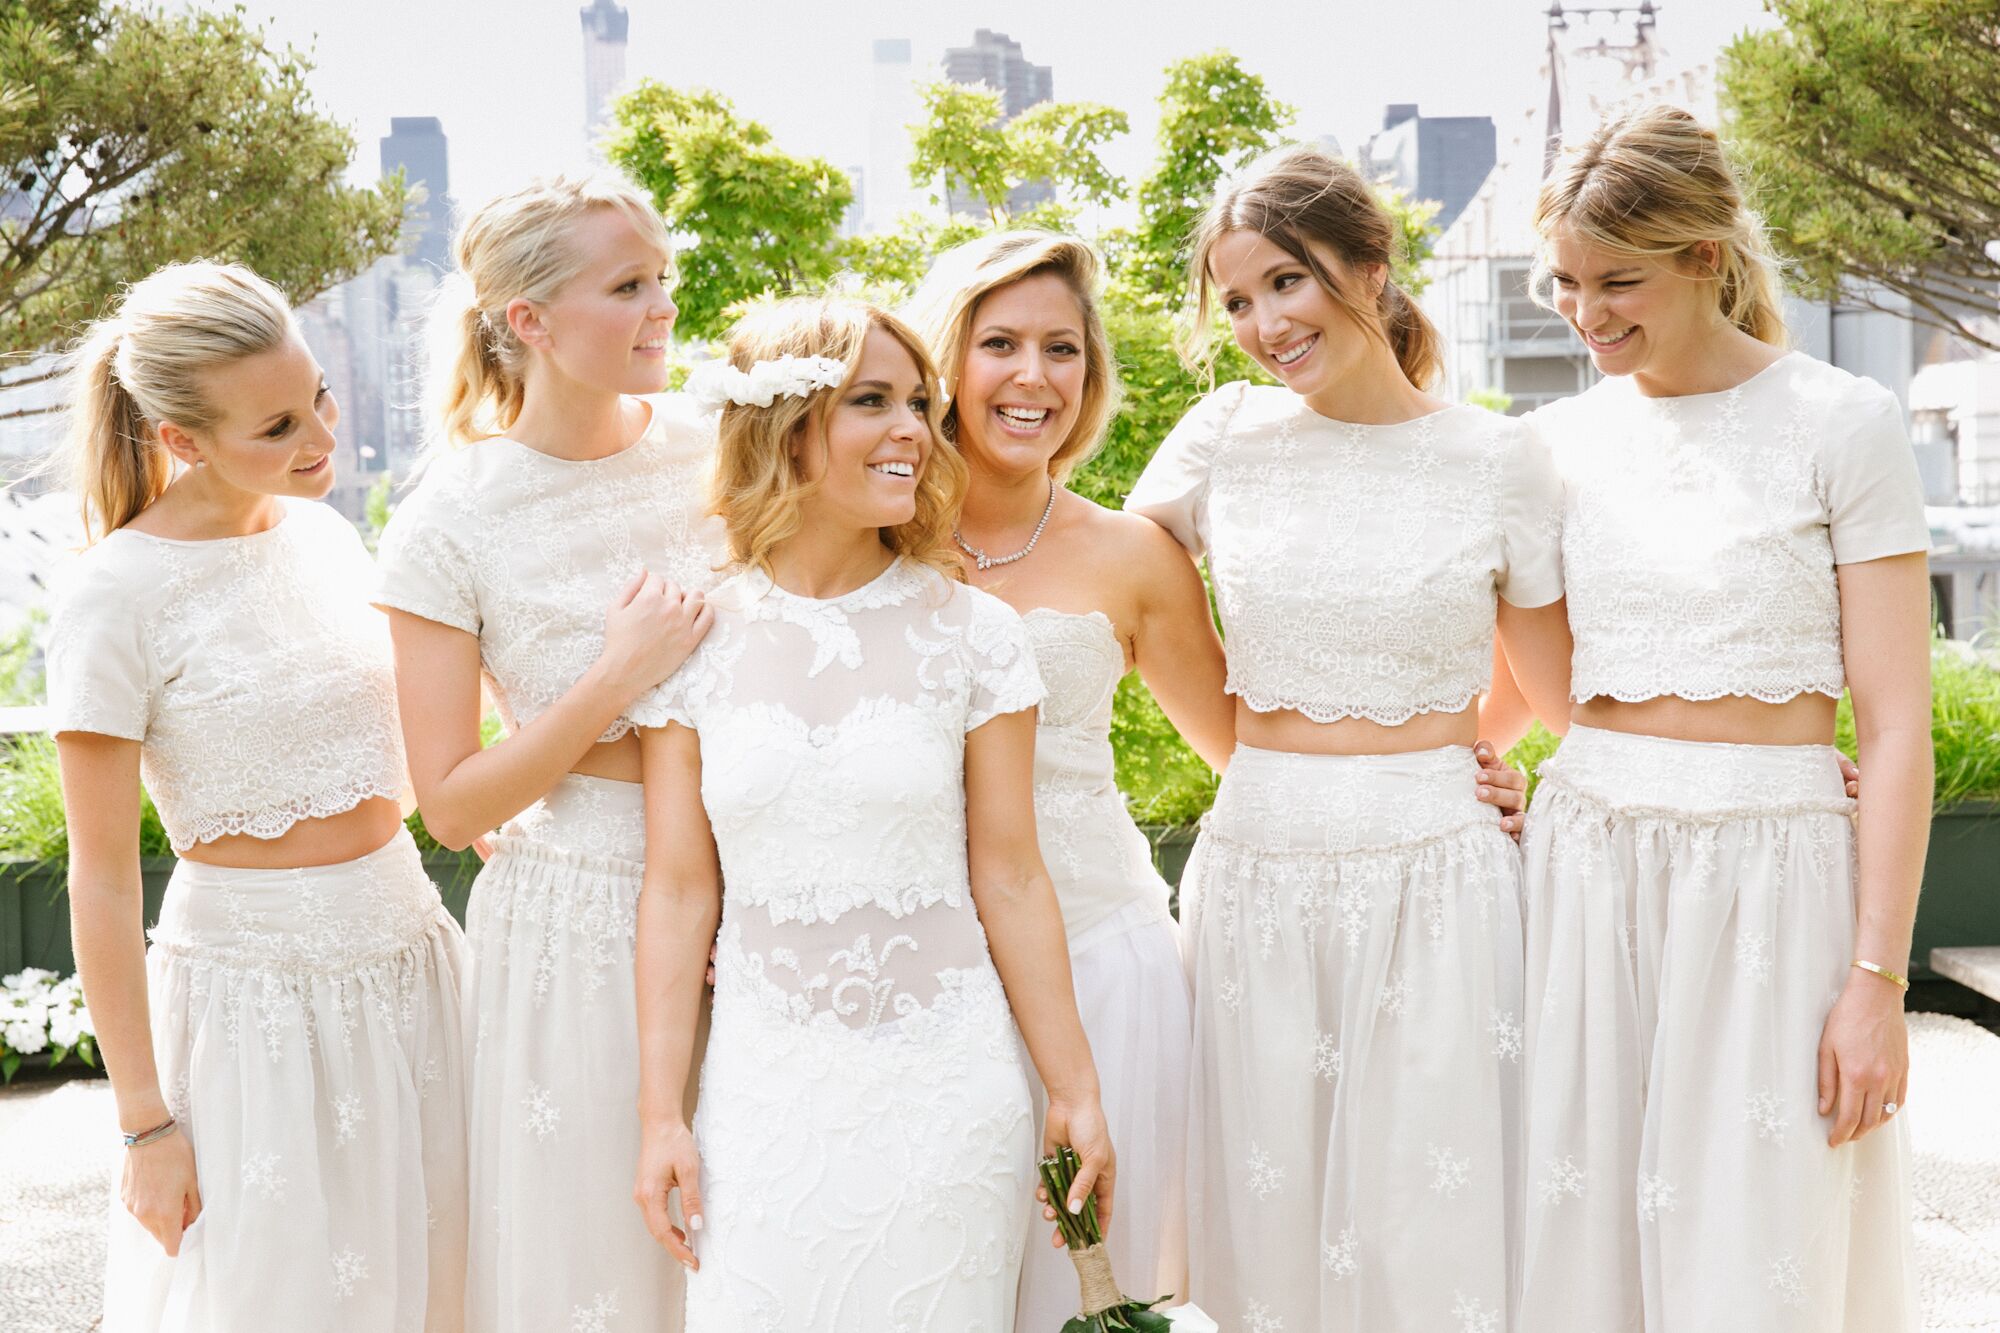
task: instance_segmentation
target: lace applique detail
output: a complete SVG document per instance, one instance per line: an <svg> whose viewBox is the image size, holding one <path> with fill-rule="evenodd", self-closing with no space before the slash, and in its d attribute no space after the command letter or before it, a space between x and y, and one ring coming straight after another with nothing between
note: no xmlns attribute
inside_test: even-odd
<svg viewBox="0 0 2000 1333"><path fill-rule="evenodd" d="M275 839L301 820L336 816L373 797L399 798L405 778L387 622L363 600L372 572L358 535L338 514L318 503L291 500L275 527L247 537L199 542L167 541L129 530L116 531L79 559L55 611L49 648L51 730L100 732L141 741L141 772L176 852L230 834Z"/></svg>

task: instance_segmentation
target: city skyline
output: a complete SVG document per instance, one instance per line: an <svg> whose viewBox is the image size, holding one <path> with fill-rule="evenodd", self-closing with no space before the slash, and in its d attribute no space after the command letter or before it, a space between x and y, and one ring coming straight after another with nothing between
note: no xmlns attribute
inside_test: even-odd
<svg viewBox="0 0 2000 1333"><path fill-rule="evenodd" d="M1003 12L964 3L872 5L857 19L797 0L773 0L750 31L738 11L630 9L626 76L720 91L747 117L767 123L784 149L846 166L870 162L871 65L877 40L907 40L916 81L942 77L945 52L970 42L976 28L998 28L1055 73L1060 99L1109 103L1129 113L1133 129L1106 150L1107 163L1135 184L1150 164L1163 69L1173 60L1225 46L1299 111L1292 132L1357 147L1379 128L1386 104L1420 102L1426 116L1492 116L1506 134L1509 121L1541 109L1546 0L1409 0L1392 13L1309 13L1265 24L1230 23L1210 5L1104 0L1081 22L1073 5L1027 0ZM388 131L390 117L437 116L452 139L455 192L461 204L474 204L535 174L588 167L592 162L575 113L586 82L576 0L499 0L479 6L455 0L415 7L384 0L357 0L333 12L295 0L276 0L262 17L274 37L311 49L317 67L309 80L322 110L349 124L362 144ZM1708 60L1735 33L1771 22L1758 0L1667 0L1660 13L1658 40L1675 65ZM360 153L354 176L371 180L370 154ZM1411 33L1450 35L1418 45Z"/></svg>

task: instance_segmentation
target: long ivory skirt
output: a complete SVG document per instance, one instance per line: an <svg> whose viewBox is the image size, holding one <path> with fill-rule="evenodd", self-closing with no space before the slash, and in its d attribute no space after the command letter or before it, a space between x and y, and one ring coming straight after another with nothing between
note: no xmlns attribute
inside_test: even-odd
<svg viewBox="0 0 2000 1333"><path fill-rule="evenodd" d="M1518 854L1493 808L1475 800L1477 761L1465 746L1384 757L1293 755L1238 746L1182 882L1195 1004L1189 1166L1191 1297L1226 1328L1248 1333L1381 1333L1391 1330L1503 1333L1511 1303L1510 1226L1518 1200L1518 1082L1521 1035L1521 931Z"/></svg>
<svg viewBox="0 0 2000 1333"><path fill-rule="evenodd" d="M472 888L466 925L473 961L469 1009L472 1031L470 1115L471 1209L468 1321L472 1333L671 1332L682 1327L683 1284L680 1266L652 1239L632 1198L639 1142L636 1012L632 969L636 906L645 849L640 785L572 774L494 838L495 853Z"/></svg>
<svg viewBox="0 0 2000 1333"><path fill-rule="evenodd" d="M263 1333L276 1327L307 1333L451 1333L462 1326L465 1219L464 1092L460 1000L464 944L405 831L383 847L347 863L291 870L226 869L181 860L173 873L147 958L156 1063L170 1110L194 1146L202 1208L174 1260L114 1199L103 1328L109 1333Z"/></svg>
<svg viewBox="0 0 2000 1333"><path fill-rule="evenodd" d="M1141 899L1082 931L1070 944L1072 976L1079 1010L1093 1055L1118 1166L1114 1220L1106 1239L1115 1274L1129 1296L1144 1300L1166 1295L1187 1300L1185 1170L1190 1007L1176 924L1161 903ZM1031 1213L1015 1328L1018 1333L1053 1333L1079 1312L1080 1292L1076 1271L1065 1251L1050 1244L1055 1228L1035 1205ZM1030 1070L1037 1108L1036 1143L1039 1150L1044 1095Z"/></svg>
<svg viewBox="0 0 2000 1333"><path fill-rule="evenodd" d="M1855 846L1851 810L1831 747L1694 743L1575 727L1543 772L1523 841L1529 910L1527 1071L1528 1195L1522 1328L1539 1333L1659 1333L1719 1329L1753 1333L1907 1333L1917 1327L1906 1134L1899 1121L1839 1149L1826 1145L1830 1122L1817 1114L1817 1051L1825 1018L1848 977L1854 928Z"/></svg>

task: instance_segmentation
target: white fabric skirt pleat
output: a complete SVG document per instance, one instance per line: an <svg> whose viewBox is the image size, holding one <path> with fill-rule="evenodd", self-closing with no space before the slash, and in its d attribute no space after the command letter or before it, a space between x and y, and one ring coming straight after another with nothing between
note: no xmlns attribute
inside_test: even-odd
<svg viewBox="0 0 2000 1333"><path fill-rule="evenodd" d="M1127 1295L1143 1301L1166 1295L1187 1299L1185 1176L1190 1005L1177 925L1161 904L1149 899L1134 902L1078 934L1069 944L1077 1004L1093 1056L1118 1165L1114 1219L1106 1240L1115 1273ZM1054 1227L1035 1205L1031 1210L1016 1326L1017 1333L1052 1333L1079 1312L1079 1282L1066 1251L1050 1244ZM1030 1070L1036 1089L1036 1143L1040 1142L1043 1095Z"/></svg>
<svg viewBox="0 0 2000 1333"><path fill-rule="evenodd" d="M1518 1104L1522 948L1517 849L1475 794L1477 762L1465 746L1383 757L1294 755L1238 746L1182 882L1195 1006L1189 1177L1191 1297L1227 1328L1249 1333L1380 1333L1395 1330L1501 1333L1510 1327L1511 1227L1519 1197Z"/></svg>
<svg viewBox="0 0 2000 1333"><path fill-rule="evenodd" d="M109 1333L263 1333L276 1327L307 1333L452 1333L462 1327L466 1182L462 1024L463 942L406 831L353 862L291 870L226 869L181 860L170 883L147 958L156 1061L171 1112L194 1146L203 1209L173 1260L114 1199L103 1328Z"/></svg>
<svg viewBox="0 0 2000 1333"><path fill-rule="evenodd" d="M672 1332L682 1327L683 1270L649 1235L632 1197L639 1141L636 1013L632 965L636 906L645 852L641 786L572 774L494 839L495 851L471 890L466 928L473 959L469 1012L472 1032L470 1114L471 1211L468 1324L473 1333Z"/></svg>
<svg viewBox="0 0 2000 1333"><path fill-rule="evenodd" d="M1854 928L1855 844L1851 810L1831 747L1693 743L1575 727L1543 772L1523 841L1529 910L1527 1071L1528 1195L1522 1328L1541 1333L1678 1333L1717 1329L1754 1333L1909 1333L1917 1327L1906 1132L1900 1121L1839 1149L1826 1145L1829 1122L1817 1114L1817 1051L1825 1018L1848 977Z"/></svg>

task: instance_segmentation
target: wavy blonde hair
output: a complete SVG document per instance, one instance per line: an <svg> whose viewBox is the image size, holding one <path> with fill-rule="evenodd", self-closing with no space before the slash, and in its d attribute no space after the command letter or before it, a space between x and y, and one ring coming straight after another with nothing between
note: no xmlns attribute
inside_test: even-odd
<svg viewBox="0 0 2000 1333"><path fill-rule="evenodd" d="M748 372L756 362L784 357L831 357L849 367L842 385L803 396L780 396L767 407L730 403L721 410L710 510L725 522L733 565L769 572L771 550L802 528L804 503L817 487L805 479L794 453L796 445L823 433L829 414L853 381L868 334L877 328L895 339L913 357L929 403L925 415L933 443L916 488L916 511L910 522L880 530L886 548L957 580L964 575L951 535L968 476L965 464L943 431L940 419L943 398L935 366L921 340L909 326L882 309L848 297L790 298L752 311L732 331L727 354L731 365Z"/></svg>
<svg viewBox="0 0 2000 1333"><path fill-rule="evenodd" d="M1745 203L1742 188L1717 135L1679 107L1653 104L1609 118L1582 142L1569 146L1539 192L1533 223L1542 240L1530 287L1538 303L1553 309L1549 257L1551 242L1560 233L1619 254L1676 261L1695 270L1700 280L1714 283L1717 308L1736 327L1765 343L1784 347L1789 340L1782 313L1782 267L1769 242L1760 216ZM1717 261L1710 267L1695 251L1704 242L1717 246Z"/></svg>
<svg viewBox="0 0 2000 1333"><path fill-rule="evenodd" d="M1419 389L1431 387L1442 371L1442 341L1439 333L1411 298L1389 277L1375 296L1348 289L1311 249L1316 243L1351 270L1379 265L1390 271L1401 256L1401 229L1354 166L1313 145L1293 144L1266 152L1218 192L1194 230L1188 272L1187 311L1191 324L1180 351L1190 368L1201 370L1208 364L1212 339L1215 292L1209 265L1214 246L1230 231L1255 231L1304 266L1361 331L1389 346L1406 378Z"/></svg>
<svg viewBox="0 0 2000 1333"><path fill-rule="evenodd" d="M903 313L931 347L952 400L943 415L943 431L956 443L958 436L956 397L979 305L990 294L1043 273L1059 278L1074 296L1081 313L1086 382L1073 430L1049 460L1049 472L1061 484L1099 449L1123 392L1110 340L1100 311L1103 265L1096 251L1084 240L1043 230L1025 229L998 233L964 243L941 255Z"/></svg>
<svg viewBox="0 0 2000 1333"><path fill-rule="evenodd" d="M427 395L430 400L430 448L452 448L506 432L520 415L527 350L507 322L507 306L514 300L544 301L554 298L591 258L572 240L577 222L595 210L616 210L659 249L663 264L672 267L672 249L664 223L649 199L632 185L609 175L543 177L483 205L459 228L452 245L455 269L440 286L427 320Z"/></svg>
<svg viewBox="0 0 2000 1333"><path fill-rule="evenodd" d="M128 523L165 491L173 476L173 459L157 436L157 425L169 421L193 433L210 428L223 414L221 405L211 400L204 384L205 373L278 347L297 332L289 302L275 286L242 264L198 261L165 266L127 289L112 314L93 323L70 353L67 436L60 456L81 501L86 541L93 542Z"/></svg>

